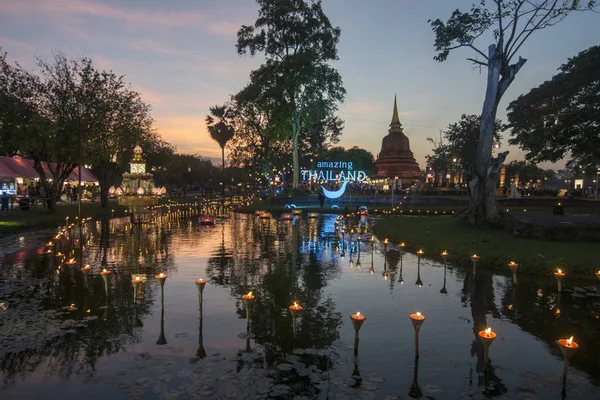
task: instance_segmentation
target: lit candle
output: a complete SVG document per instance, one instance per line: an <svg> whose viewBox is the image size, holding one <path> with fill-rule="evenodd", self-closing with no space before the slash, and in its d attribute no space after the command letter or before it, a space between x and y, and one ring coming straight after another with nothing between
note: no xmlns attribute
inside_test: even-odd
<svg viewBox="0 0 600 400"><path fill-rule="evenodd" d="M422 321L426 318L419 312L415 312L417 313L410 314L410 318L414 320L421 321Z"/></svg>
<svg viewBox="0 0 600 400"><path fill-rule="evenodd" d="M511 268L515 268L518 267L518 264L513 261L509 261L511 262L507 265Z"/></svg>
<svg viewBox="0 0 600 400"><path fill-rule="evenodd" d="M574 342L574 337L572 336L568 339L562 339L558 340L559 345L563 346L563 347L575 349L579 347L578 343Z"/></svg>
<svg viewBox="0 0 600 400"><path fill-rule="evenodd" d="M52 242L48 242L47 245L47 247L53 247L54 245L54 243Z"/></svg>
<svg viewBox="0 0 600 400"><path fill-rule="evenodd" d="M167 277L168 276L164 273L163 272L159 273L159 274L155 276L155 278L160 280L161 279L166 279Z"/></svg>
<svg viewBox="0 0 600 400"><path fill-rule="evenodd" d="M63 257L64 255L59 251L60 252L56 253L56 257Z"/></svg>
<svg viewBox="0 0 600 400"><path fill-rule="evenodd" d="M472 261L476 262L480 257L478 255L474 254L470 257Z"/></svg>
<svg viewBox="0 0 600 400"><path fill-rule="evenodd" d="M91 270L91 266L88 264L86 266L81 268L81 272L82 271L86 272Z"/></svg>
<svg viewBox="0 0 600 400"><path fill-rule="evenodd" d="M243 299L246 299L251 300L255 298L255 297L252 292L251 290L249 293L242 296Z"/></svg>
<svg viewBox="0 0 600 400"><path fill-rule="evenodd" d="M488 327L488 328L479 332L479 335L484 338L492 339L496 337L496 333L492 332L491 327Z"/></svg>
<svg viewBox="0 0 600 400"><path fill-rule="evenodd" d="M424 251L421 249L420 248L417 252L417 255L421 256L424 255Z"/></svg>
<svg viewBox="0 0 600 400"><path fill-rule="evenodd" d="M142 283L142 279L139 278L139 277L136 277L132 278L132 284L136 285Z"/></svg>
<svg viewBox="0 0 600 400"><path fill-rule="evenodd" d="M355 312L357 313L351 315L351 318L354 320L364 320L367 318L364 315L359 312Z"/></svg>
<svg viewBox="0 0 600 400"><path fill-rule="evenodd" d="M565 276L565 274L561 269L557 269L557 270L554 274L556 278L561 278Z"/></svg>
<svg viewBox="0 0 600 400"><path fill-rule="evenodd" d="M600 269L597 273L596 271L596 274L595 274L598 279L600 280Z"/></svg>
<svg viewBox="0 0 600 400"><path fill-rule="evenodd" d="M298 304L299 303L295 301L293 305L290 305L289 309L291 310L298 311L302 310L303 308L302 306Z"/></svg>
<svg viewBox="0 0 600 400"><path fill-rule="evenodd" d="M383 243L386 245L390 243L389 242L387 238L386 238Z"/></svg>
<svg viewBox="0 0 600 400"><path fill-rule="evenodd" d="M76 264L76 260L73 258L69 259L69 260L64 263L68 265L72 265Z"/></svg>
<svg viewBox="0 0 600 400"><path fill-rule="evenodd" d="M444 256L444 259L447 255L448 257L448 253L445 249L441 254L443 258Z"/></svg>
<svg viewBox="0 0 600 400"><path fill-rule="evenodd" d="M195 282L198 284L205 284L206 282L206 280L202 279L197 279Z"/></svg>
<svg viewBox="0 0 600 400"><path fill-rule="evenodd" d="M101 275L109 275L111 272L104 268L101 272Z"/></svg>

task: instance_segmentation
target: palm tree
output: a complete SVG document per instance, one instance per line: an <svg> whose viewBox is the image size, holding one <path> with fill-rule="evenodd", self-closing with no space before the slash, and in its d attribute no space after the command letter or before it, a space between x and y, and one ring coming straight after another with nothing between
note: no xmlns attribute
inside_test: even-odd
<svg viewBox="0 0 600 400"><path fill-rule="evenodd" d="M234 134L234 129L227 121L229 110L226 105L220 106L217 105L209 108L210 112L205 119L208 131L212 139L218 143L222 150L222 164L223 172L225 167L224 158L224 149L228 141L231 140Z"/></svg>

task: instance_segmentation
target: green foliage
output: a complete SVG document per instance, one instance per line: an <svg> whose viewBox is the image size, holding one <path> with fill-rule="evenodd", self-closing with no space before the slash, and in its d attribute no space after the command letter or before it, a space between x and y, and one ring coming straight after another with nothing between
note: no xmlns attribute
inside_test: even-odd
<svg viewBox="0 0 600 400"><path fill-rule="evenodd" d="M420 248L424 249L426 258L441 260L440 254L444 249L449 252L449 262L466 266L470 265L470 255L475 253L481 256L477 267L503 271L508 271L507 264L511 261L518 263L520 272L550 276L557 266L565 267L572 275L583 275L595 280L593 273L597 265L590 264L589 254L594 254L597 243L571 242L551 242L534 239L517 238L502 230L489 227L477 228L463 224L457 219L445 216L436 218L414 217L399 217L382 219L374 225L373 232L380 238L389 238L392 243L405 242L409 251L415 251Z"/></svg>
<svg viewBox="0 0 600 400"><path fill-rule="evenodd" d="M363 170L368 176L376 173L376 169L375 160L373 154L370 152L357 146L353 146L352 148L346 149L342 147L334 147L323 153L319 158L314 160L314 162L321 161L353 161L353 170Z"/></svg>
<svg viewBox="0 0 600 400"><path fill-rule="evenodd" d="M217 170L208 159L204 159L196 155L176 154L172 154L162 161L163 165L155 170L155 181L158 186L164 186L167 190L170 197L185 196L190 189L196 187L204 187L219 186L219 180L223 176L218 174Z"/></svg>
<svg viewBox="0 0 600 400"><path fill-rule="evenodd" d="M538 167L535 163L524 161L515 161L517 160L511 162L506 165L506 171L507 183L511 179L517 175L519 176L519 182L530 182L535 183L539 180L541 184L546 179L551 178L550 174L545 170Z"/></svg>
<svg viewBox="0 0 600 400"><path fill-rule="evenodd" d="M467 115L463 114L458 122L450 124L446 130L441 134L439 142L429 137L428 140L434 145L433 154L426 156L428 162L428 166L437 172L445 172L452 169L456 171L464 171L466 180L469 180L474 170L476 155L479 141L481 117L477 115ZM496 120L494 132L494 142L496 148L500 147L502 137L500 132L504 129L500 120Z"/></svg>
<svg viewBox="0 0 600 400"><path fill-rule="evenodd" d="M510 103L507 111L510 124L512 137L508 142L527 151L526 158L534 162L549 161L556 162L570 155L568 165L581 165L586 168L600 165L600 135L598 130L600 125L600 46L594 46L580 53L561 66L557 75Z"/></svg>
<svg viewBox="0 0 600 400"><path fill-rule="evenodd" d="M328 63L338 59L337 45L341 31L339 27L333 27L322 9L320 1L291 0L257 0L259 7L259 14L255 24L250 26L244 25L238 32L237 50L240 55L248 53L252 56L262 52L267 60L257 69L251 72L250 82L237 97L257 104L259 108L269 114L267 125L269 134L278 139L291 139L294 177L294 186L297 187L299 171L299 139L306 129L305 122L307 116L318 111L322 114L308 118L313 121L327 121L337 108L337 103L343 101L345 94L340 74Z"/></svg>

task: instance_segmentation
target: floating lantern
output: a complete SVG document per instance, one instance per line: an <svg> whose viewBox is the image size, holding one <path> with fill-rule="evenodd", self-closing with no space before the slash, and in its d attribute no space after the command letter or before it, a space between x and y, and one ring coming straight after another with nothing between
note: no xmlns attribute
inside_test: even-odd
<svg viewBox="0 0 600 400"><path fill-rule="evenodd" d="M563 371L563 377L566 378L568 372L569 362L570 358L575 354L580 345L573 341L573 335L568 339L561 339L557 340L557 344L558 344L560 348L564 358Z"/></svg>

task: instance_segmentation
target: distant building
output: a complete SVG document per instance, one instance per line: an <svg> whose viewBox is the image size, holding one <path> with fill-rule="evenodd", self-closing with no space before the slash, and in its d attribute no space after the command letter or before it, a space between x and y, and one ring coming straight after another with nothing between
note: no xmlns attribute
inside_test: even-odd
<svg viewBox="0 0 600 400"><path fill-rule="evenodd" d="M421 176L421 171L410 148L408 137L403 132L402 125L399 120L396 97L394 101L393 115L388 134L383 138L381 150L377 157L376 163L377 171L377 177L382 178L391 178L395 180L394 186L403 187L407 187L420 180Z"/></svg>

